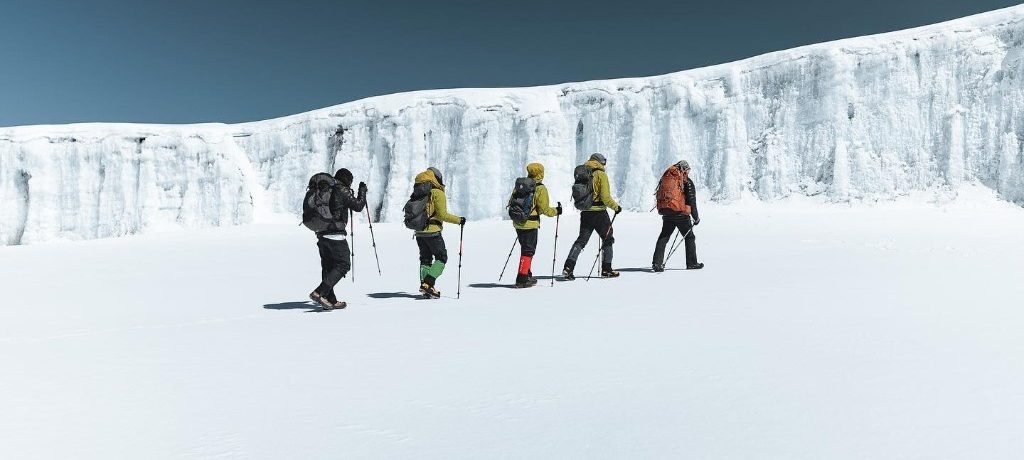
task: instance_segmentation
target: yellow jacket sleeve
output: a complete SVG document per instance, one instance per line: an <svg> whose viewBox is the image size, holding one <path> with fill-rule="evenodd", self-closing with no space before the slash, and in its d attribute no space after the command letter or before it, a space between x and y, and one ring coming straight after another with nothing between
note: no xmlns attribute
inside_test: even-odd
<svg viewBox="0 0 1024 460"><path fill-rule="evenodd" d="M550 206L548 192L546 186L540 185L537 188L535 195L535 208L539 214L542 214L548 217L553 217L557 215L557 210Z"/></svg>
<svg viewBox="0 0 1024 460"><path fill-rule="evenodd" d="M431 192L431 199L434 211L432 218L445 222L455 224L460 224L461 217L448 213L445 194L442 190L434 189Z"/></svg>

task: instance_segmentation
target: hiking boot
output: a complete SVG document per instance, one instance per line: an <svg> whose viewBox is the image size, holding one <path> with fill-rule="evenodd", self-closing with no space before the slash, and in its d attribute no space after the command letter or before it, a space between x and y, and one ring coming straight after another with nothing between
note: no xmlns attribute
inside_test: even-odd
<svg viewBox="0 0 1024 460"><path fill-rule="evenodd" d="M309 298L315 303L320 304L322 298L319 292L315 290L309 294Z"/></svg>
<svg viewBox="0 0 1024 460"><path fill-rule="evenodd" d="M420 291L424 296L426 298L440 298L441 294L434 286L437 279L430 275L426 275L423 279L420 286Z"/></svg>
<svg viewBox="0 0 1024 460"><path fill-rule="evenodd" d="M601 277L606 278L612 278L620 276L619 272L613 270L610 264L602 264Z"/></svg>
<svg viewBox="0 0 1024 460"><path fill-rule="evenodd" d="M665 271L665 265L663 264L658 264L656 263L652 265L652 270L659 273Z"/></svg>
<svg viewBox="0 0 1024 460"><path fill-rule="evenodd" d="M573 273L573 269L569 267L565 267L562 272L564 280L575 280L576 278Z"/></svg>
<svg viewBox="0 0 1024 460"><path fill-rule="evenodd" d="M697 264L687 265L687 269L690 270L698 270L703 268L705 264L701 263L695 263Z"/></svg>
<svg viewBox="0 0 1024 460"><path fill-rule="evenodd" d="M324 311L338 310L343 309L347 307L347 303L343 301L337 301L331 302L327 302L330 306L329 308L326 304L321 304Z"/></svg>
<svg viewBox="0 0 1024 460"><path fill-rule="evenodd" d="M430 275L426 275L423 279L420 287L420 291L424 296L426 298L440 298L441 294L434 286L436 282L436 278Z"/></svg>
<svg viewBox="0 0 1024 460"><path fill-rule="evenodd" d="M323 296L319 296L318 304L322 307L323 310L328 311L335 309L337 304L340 303L336 299L332 300L328 298ZM339 308L344 308L344 304L342 301L342 306Z"/></svg>
<svg viewBox="0 0 1024 460"><path fill-rule="evenodd" d="M420 291L424 296L426 298L441 298L441 292L429 284L425 282L420 284Z"/></svg>

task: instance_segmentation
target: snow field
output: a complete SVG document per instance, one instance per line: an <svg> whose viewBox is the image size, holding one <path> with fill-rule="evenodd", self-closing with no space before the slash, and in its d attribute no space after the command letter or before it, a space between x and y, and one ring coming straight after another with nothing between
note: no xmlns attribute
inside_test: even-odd
<svg viewBox="0 0 1024 460"><path fill-rule="evenodd" d="M624 271L620 279L546 283L526 291L493 286L515 235L507 221L471 221L466 228L462 299L454 301L458 243L457 227L445 230L452 262L438 284L446 298L432 301L402 297L416 291L416 249L408 231L397 224L374 225L385 277L376 274L364 219L356 222L356 284L345 278L337 291L351 306L342 312L313 312L301 302L318 281L319 267L312 234L294 225L254 225L117 239L0 248L0 408L0 458L807 458L1016 458L1024 448L1024 398L1018 386L1024 375L1020 273L1024 272L1024 212L1010 204L975 201L934 206L892 204L858 208L760 204L703 207L697 243L706 270L645 273L661 221L653 214L623 214L616 223L616 267ZM544 220L534 272L549 275L554 220ZM562 219L558 266L575 236L578 219L571 214ZM597 249L593 241L580 259L579 272L589 268ZM675 255L669 268L682 266L682 254Z"/></svg>

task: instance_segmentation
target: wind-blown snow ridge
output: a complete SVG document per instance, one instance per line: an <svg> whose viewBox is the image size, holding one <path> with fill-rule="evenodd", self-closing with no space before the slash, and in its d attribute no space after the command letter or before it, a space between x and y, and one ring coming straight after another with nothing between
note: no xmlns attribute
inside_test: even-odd
<svg viewBox="0 0 1024 460"><path fill-rule="evenodd" d="M1024 85L1024 5L931 26L792 49L731 63L654 77L583 82L530 88L433 90L380 96L287 117L253 123L184 125L86 124L0 128L0 243L21 244L56 238L93 238L123 235L166 226L194 227L245 223L277 214L297 215L306 179L316 171L347 167L371 186L371 209L380 220L397 220L415 173L433 164L445 172L452 209L473 218L501 217L509 188L528 161L543 162L554 198L566 201L572 168L594 151L606 154L615 193L627 208L646 211L653 203L653 188L662 169L681 158L689 159L704 197L725 202L747 197L769 200L795 195L819 195L836 202L885 199L932 188L955 191L966 182L992 188L1005 199L1024 205Z"/></svg>

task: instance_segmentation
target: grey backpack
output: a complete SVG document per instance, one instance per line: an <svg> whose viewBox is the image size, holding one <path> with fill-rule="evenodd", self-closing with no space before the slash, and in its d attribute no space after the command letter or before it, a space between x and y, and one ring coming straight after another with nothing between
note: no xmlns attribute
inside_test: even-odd
<svg viewBox="0 0 1024 460"><path fill-rule="evenodd" d="M431 182L422 182L414 185L412 194L404 207L404 223L406 227L412 230L421 231L427 227L430 221L427 209L429 203L432 186Z"/></svg>
<svg viewBox="0 0 1024 460"><path fill-rule="evenodd" d="M515 183L515 186L508 205L507 205L510 218L515 223L521 225L525 223L530 219L534 206L534 202L536 187L536 182L530 178L518 178Z"/></svg>
<svg viewBox="0 0 1024 460"><path fill-rule="evenodd" d="M581 211L587 211L594 205L593 170L585 165L578 165L574 171L574 183L572 186L572 197L574 201L574 206Z"/></svg>
<svg viewBox="0 0 1024 460"><path fill-rule="evenodd" d="M310 178L307 186L307 190L303 200L302 224L311 230L318 233L336 229L336 220L330 209L330 200L337 184L336 180L328 173L317 173Z"/></svg>

